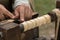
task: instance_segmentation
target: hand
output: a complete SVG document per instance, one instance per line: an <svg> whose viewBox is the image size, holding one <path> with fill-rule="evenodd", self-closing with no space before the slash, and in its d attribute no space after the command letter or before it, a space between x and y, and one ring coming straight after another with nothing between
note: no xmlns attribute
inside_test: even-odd
<svg viewBox="0 0 60 40"><path fill-rule="evenodd" d="M10 18L14 18L14 15L10 12L1 4L0 5L0 13L1 17L0 18L3 17L5 16L3 15L10 17Z"/></svg>
<svg viewBox="0 0 60 40"><path fill-rule="evenodd" d="M17 6L14 12L15 14L15 18L19 18L22 23L24 21L32 18L33 11L32 10L29 6L21 5L19 6Z"/></svg>

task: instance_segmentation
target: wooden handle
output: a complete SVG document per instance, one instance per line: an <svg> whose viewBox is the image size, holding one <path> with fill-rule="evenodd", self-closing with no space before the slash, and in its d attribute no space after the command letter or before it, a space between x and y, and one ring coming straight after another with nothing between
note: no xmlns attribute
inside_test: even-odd
<svg viewBox="0 0 60 40"><path fill-rule="evenodd" d="M27 21L22 23L24 26L24 31L26 31L34 28L40 26L44 24L50 23L51 22L51 18L48 14L43 16L30 20L31 21Z"/></svg>

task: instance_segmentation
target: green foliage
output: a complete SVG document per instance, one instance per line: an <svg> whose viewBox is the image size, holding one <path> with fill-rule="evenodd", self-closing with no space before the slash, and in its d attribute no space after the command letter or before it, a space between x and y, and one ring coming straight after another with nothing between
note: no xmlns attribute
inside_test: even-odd
<svg viewBox="0 0 60 40"><path fill-rule="evenodd" d="M40 14L46 14L47 13L56 7L55 3L56 5L55 0L34 0L35 7L36 11L40 12Z"/></svg>

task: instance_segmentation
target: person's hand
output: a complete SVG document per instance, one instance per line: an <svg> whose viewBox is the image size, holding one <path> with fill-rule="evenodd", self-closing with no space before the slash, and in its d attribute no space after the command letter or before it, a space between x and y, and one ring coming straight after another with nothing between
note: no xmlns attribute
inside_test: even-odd
<svg viewBox="0 0 60 40"><path fill-rule="evenodd" d="M0 18L3 18L4 16L4 15L11 18L14 18L14 15L10 12L1 4L0 5Z"/></svg>
<svg viewBox="0 0 60 40"><path fill-rule="evenodd" d="M25 21L26 20L31 19L33 13L32 9L28 6L22 5L18 6L17 6L14 12L15 14L15 18L19 18L21 22Z"/></svg>

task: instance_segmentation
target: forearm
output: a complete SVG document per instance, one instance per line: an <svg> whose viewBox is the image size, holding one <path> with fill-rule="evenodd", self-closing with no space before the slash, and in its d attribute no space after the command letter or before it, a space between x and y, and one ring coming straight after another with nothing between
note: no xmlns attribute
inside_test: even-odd
<svg viewBox="0 0 60 40"><path fill-rule="evenodd" d="M23 5L30 6L29 1L30 0L15 0L13 7L14 8L15 8L20 5Z"/></svg>

